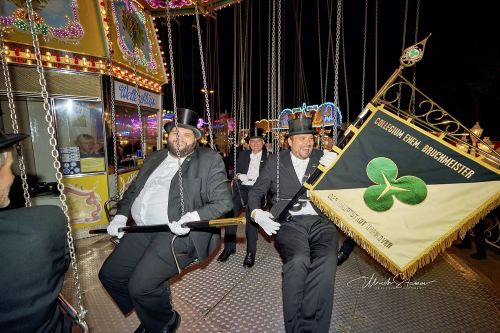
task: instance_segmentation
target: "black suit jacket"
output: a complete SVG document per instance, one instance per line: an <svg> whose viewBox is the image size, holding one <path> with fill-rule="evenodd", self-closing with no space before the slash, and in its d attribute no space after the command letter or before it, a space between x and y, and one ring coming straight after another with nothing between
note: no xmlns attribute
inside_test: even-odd
<svg viewBox="0 0 500 333"><path fill-rule="evenodd" d="M272 202L271 213L276 217L301 187L303 183L298 179L293 166L290 154L291 150L284 150L279 153L280 159L280 166L279 170L280 174L280 185L279 202L277 199L277 154L272 154L260 173L256 182L249 193L248 206L251 212L255 209L261 209L261 199L271 190L272 196ZM322 152L318 150L313 150L309 160L305 175L306 180L312 174L314 170L319 164L319 160L322 156ZM321 215L320 210L314 209ZM306 194L301 197L305 199Z"/></svg>
<svg viewBox="0 0 500 333"><path fill-rule="evenodd" d="M63 332L63 317L57 305L57 298L62 288L65 273L69 263L69 256L67 251L66 234L67 229L65 216L60 208L56 206L38 206L0 211L0 329L1 333L14 332Z"/></svg>
<svg viewBox="0 0 500 333"><path fill-rule="evenodd" d="M236 173L246 174L248 172L250 161L251 150L246 150L241 152L238 156L236 167ZM261 173L260 172L263 168L268 158L267 154L268 155L266 150L264 149L262 153L259 170L259 174Z"/></svg>
<svg viewBox="0 0 500 333"><path fill-rule="evenodd" d="M232 209L232 203L231 194L226 174L225 167L220 154L208 148L197 147L193 153L185 159L181 168L185 209L185 213L197 211L201 220L206 220L219 218ZM150 175L163 161L168 155L168 149L163 149L152 154L146 159L137 176L128 188L118 206L117 214L124 215L130 217L132 204L143 188ZM197 258L201 260L209 256L218 246L220 239L219 229L203 230L192 230L189 235L195 246ZM169 193L168 215L169 221L177 221L182 215L178 172L171 181Z"/></svg>

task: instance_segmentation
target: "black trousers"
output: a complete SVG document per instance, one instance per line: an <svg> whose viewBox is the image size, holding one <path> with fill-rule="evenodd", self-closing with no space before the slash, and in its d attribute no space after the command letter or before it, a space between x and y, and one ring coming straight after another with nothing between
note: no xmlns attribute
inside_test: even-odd
<svg viewBox="0 0 500 333"><path fill-rule="evenodd" d="M149 333L168 332L175 322L177 314L172 309L168 279L174 276L178 273L171 246L174 235L168 232L160 232L158 233L134 233L126 234L119 244L104 263L99 273L99 278L101 282L123 313L126 314L135 309L142 324ZM195 260L195 249L189 236L175 237L174 244L174 249L180 268L184 267Z"/></svg>
<svg viewBox="0 0 500 333"><path fill-rule="evenodd" d="M337 261L338 238L336 227L327 219L319 216L309 215L293 216L289 222L282 223L275 239L283 262L282 272L283 276L283 307L286 332L313 332L317 333L328 332L332 314L334 290Z"/></svg>
<svg viewBox="0 0 500 333"><path fill-rule="evenodd" d="M258 226L250 217L251 212L247 209L245 214L246 218L246 222L245 229L247 245L247 252L256 253L256 248L258 237ZM233 209L230 214L233 216L238 216L243 208L243 204L246 205L248 201L248 194L252 186L240 185L236 187L233 193ZM224 245L226 250L236 250L236 236L237 226L225 227Z"/></svg>

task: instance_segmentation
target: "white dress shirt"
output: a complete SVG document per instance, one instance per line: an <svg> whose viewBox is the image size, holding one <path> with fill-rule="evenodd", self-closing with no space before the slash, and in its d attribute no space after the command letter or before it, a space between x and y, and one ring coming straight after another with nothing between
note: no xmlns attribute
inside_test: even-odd
<svg viewBox="0 0 500 333"><path fill-rule="evenodd" d="M263 150L256 154L251 153L250 156L250 161L247 173L248 180L244 181L242 181L242 185L250 186L254 185L259 175L261 160Z"/></svg>
<svg viewBox="0 0 500 333"><path fill-rule="evenodd" d="M132 216L137 225L165 224L169 222L168 215L169 193L171 181L176 174L179 168L178 158L169 153L167 157L151 174L148 178L143 188L132 204L131 211ZM186 157L181 158L181 164L183 163Z"/></svg>
<svg viewBox="0 0 500 333"><path fill-rule="evenodd" d="M304 179L305 173L307 169L309 162L309 158L303 160L298 158L290 151L291 160L297 177L300 183L302 184L308 179ZM294 212L292 211L288 212L292 215L317 215L317 213L314 209L310 201L305 202L305 207L303 207L298 211Z"/></svg>

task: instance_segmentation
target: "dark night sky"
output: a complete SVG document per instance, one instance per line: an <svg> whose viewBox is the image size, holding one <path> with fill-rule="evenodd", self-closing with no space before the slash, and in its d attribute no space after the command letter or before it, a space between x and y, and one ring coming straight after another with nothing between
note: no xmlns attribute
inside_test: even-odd
<svg viewBox="0 0 500 333"><path fill-rule="evenodd" d="M432 32L424 58L416 67L416 86L469 128L478 120L488 136L498 137L498 127L495 121L500 108L500 39L498 35L496 0L420 0L418 37L419 41ZM283 55L283 107L298 107L304 102L311 105L321 103L317 6L317 0L283 0L284 13L282 49ZM231 107L233 67L233 27L234 5L217 12L217 35L215 20L201 17L204 41L210 35L210 46L205 45L205 52L210 54L207 66L212 70L208 80L214 81L217 66L219 70L219 82L211 84L218 93L219 102L215 104L216 112L230 111ZM199 55L194 16L179 18L174 30L175 68L178 106L194 107L198 112L202 111L202 85ZM253 36L252 49L252 121L267 117L268 0L247 0L242 3L242 18L251 5L253 17L251 26ZM344 18L346 63L350 112L350 120L354 119L361 109L362 67L364 14L365 0L344 0ZM403 36L404 0L378 0L378 88L399 65ZM375 0L369 0L366 59L365 103L375 95ZM336 6L336 0L319 0L322 44L323 80L325 75L328 29L328 4ZM301 18L301 32L300 45L307 88L307 97L297 89L300 76L296 60L298 45L294 7ZM417 0L409 0L406 46L413 44L415 36L416 8ZM340 106L345 120L346 114L346 98L343 74L339 77ZM330 55L327 101L333 101L333 55ZM164 47L167 52L166 27L159 25ZM332 34L335 35L335 6L332 17ZM215 39L218 35L218 57L215 53ZM404 75L411 80L411 71Z"/></svg>

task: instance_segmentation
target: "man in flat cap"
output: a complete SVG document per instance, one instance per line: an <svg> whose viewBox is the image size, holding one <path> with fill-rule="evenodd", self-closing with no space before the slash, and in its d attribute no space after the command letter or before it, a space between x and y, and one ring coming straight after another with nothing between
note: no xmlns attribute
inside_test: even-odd
<svg viewBox="0 0 500 333"><path fill-rule="evenodd" d="M214 219L222 216L233 207L224 164L220 155L211 149L199 147L197 141L202 134L196 126L199 118L197 113L189 109L177 108L177 126L172 122L165 125L165 130L168 134L168 148L154 152L145 161L138 175L128 188L118 206L117 214L108 227L108 234L122 238L120 243L104 263L99 274L99 278L124 315L135 309L141 323L136 332L158 333L163 332L176 332L180 322L180 316L172 307L168 279L176 275L179 270L196 260L202 260L210 256L217 247L220 240L219 229L192 230L181 226L185 222ZM142 233L132 233L124 235L117 230L125 225L130 217L139 225L168 224L172 232ZM179 165L181 165L183 191L180 192ZM184 213L182 209L182 201L184 205Z"/></svg>

